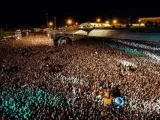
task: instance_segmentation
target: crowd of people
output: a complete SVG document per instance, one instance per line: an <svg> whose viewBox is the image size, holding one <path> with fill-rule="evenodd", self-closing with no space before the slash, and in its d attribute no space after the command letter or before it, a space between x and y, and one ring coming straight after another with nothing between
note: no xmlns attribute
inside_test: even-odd
<svg viewBox="0 0 160 120"><path fill-rule="evenodd" d="M130 119L137 120L141 119L144 120L158 120L160 117L160 72L160 63L153 63L152 61L140 56L130 55L118 50L106 47L106 43L92 39L85 39L73 42L73 45L64 45L60 47L49 46L49 38L42 36L30 36L26 38L25 43L23 40L16 42L8 42L12 46L0 50L0 95L2 110L1 118L5 119L32 119L39 120L37 119L51 120L49 119L58 120L107 120L111 119L116 120L126 120ZM117 97L123 97L125 102L124 102L123 106L116 106L113 99ZM137 68L130 67L120 64L119 60L125 60L136 64ZM113 102L104 104L105 93L108 93L107 99L111 100ZM40 44L36 44L38 40ZM58 95L62 97L54 97ZM33 42L26 42L31 41Z"/></svg>

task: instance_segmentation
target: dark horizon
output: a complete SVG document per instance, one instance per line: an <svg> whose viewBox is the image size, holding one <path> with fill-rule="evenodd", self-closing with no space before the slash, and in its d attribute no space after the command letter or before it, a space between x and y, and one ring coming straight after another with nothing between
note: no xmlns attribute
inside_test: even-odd
<svg viewBox="0 0 160 120"><path fill-rule="evenodd" d="M131 20L135 20L140 17L153 17L160 16L160 12L159 14L160 9L158 5L158 0L146 1L131 0L129 1L125 0L121 1L102 1L102 0L97 2L93 1L86 3L86 2L82 0L80 1L51 1L47 0L42 2L43 1L32 1L29 0L25 1L4 1L3 6L0 8L2 12L1 14L0 25L5 27L7 23L8 26L20 26L24 25L36 27L47 24L46 23L46 13L48 13L49 20L53 20L53 19L56 15L57 21L57 25L60 26L65 24L65 19L69 17L74 18L72 19L80 23L89 21L94 22L96 18L97 17L101 17L103 21L108 18L125 18L123 19L131 18Z"/></svg>

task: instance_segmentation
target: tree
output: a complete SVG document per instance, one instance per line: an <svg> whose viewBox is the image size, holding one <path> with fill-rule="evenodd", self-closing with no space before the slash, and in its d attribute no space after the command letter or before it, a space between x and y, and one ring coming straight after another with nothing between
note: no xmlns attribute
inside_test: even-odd
<svg viewBox="0 0 160 120"><path fill-rule="evenodd" d="M149 21L147 21L145 25L148 29L149 28L153 27L153 22Z"/></svg>
<svg viewBox="0 0 160 120"><path fill-rule="evenodd" d="M113 25L112 27L114 30L115 26L115 25Z"/></svg>
<svg viewBox="0 0 160 120"><path fill-rule="evenodd" d="M128 24L126 24L126 28L130 28L130 25Z"/></svg>
<svg viewBox="0 0 160 120"><path fill-rule="evenodd" d="M4 34L4 32L2 28L0 28L0 40L3 38Z"/></svg>

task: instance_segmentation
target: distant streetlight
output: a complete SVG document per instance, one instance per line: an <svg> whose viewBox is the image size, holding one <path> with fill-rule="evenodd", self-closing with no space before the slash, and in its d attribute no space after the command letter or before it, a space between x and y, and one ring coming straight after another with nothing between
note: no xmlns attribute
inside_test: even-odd
<svg viewBox="0 0 160 120"><path fill-rule="evenodd" d="M99 18L98 17L96 21L99 23L101 22L101 19Z"/></svg>
<svg viewBox="0 0 160 120"><path fill-rule="evenodd" d="M78 22L74 23L77 25L78 25Z"/></svg>
<svg viewBox="0 0 160 120"><path fill-rule="evenodd" d="M105 23L108 24L109 24L109 23L108 19Z"/></svg>
<svg viewBox="0 0 160 120"><path fill-rule="evenodd" d="M117 19L113 20L113 24L117 24L117 20L115 20Z"/></svg>
<svg viewBox="0 0 160 120"><path fill-rule="evenodd" d="M52 27L53 26L53 22L49 22L49 26Z"/></svg>
<svg viewBox="0 0 160 120"><path fill-rule="evenodd" d="M73 23L72 19L68 19L67 22L68 25L71 25Z"/></svg>

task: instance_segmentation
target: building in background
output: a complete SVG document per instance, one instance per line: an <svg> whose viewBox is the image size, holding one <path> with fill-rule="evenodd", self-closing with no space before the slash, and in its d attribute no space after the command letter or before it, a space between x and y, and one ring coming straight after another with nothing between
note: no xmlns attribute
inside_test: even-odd
<svg viewBox="0 0 160 120"><path fill-rule="evenodd" d="M143 23L146 24L148 22L160 23L160 17L147 17L145 18L139 18L138 21L139 23Z"/></svg>
<svg viewBox="0 0 160 120"><path fill-rule="evenodd" d="M111 28L113 26L108 23L96 23L86 22L81 24L80 23L79 28L83 28L81 29L85 28L83 29L87 28L89 29L92 28L103 28L107 27Z"/></svg>

